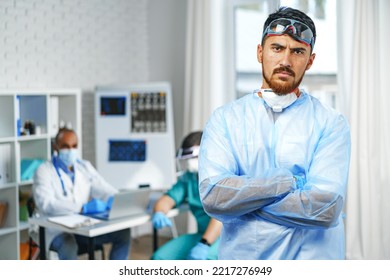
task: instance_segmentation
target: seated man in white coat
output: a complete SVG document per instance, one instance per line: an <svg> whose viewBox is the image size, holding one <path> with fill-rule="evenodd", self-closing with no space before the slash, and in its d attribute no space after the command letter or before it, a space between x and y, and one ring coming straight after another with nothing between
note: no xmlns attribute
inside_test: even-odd
<svg viewBox="0 0 390 280"><path fill-rule="evenodd" d="M55 216L76 213L83 213L100 212L110 208L112 197L118 190L112 186L101 177L93 166L87 161L79 158L78 148L78 139L75 131L65 128L61 128L55 138L54 154L51 160L44 163L39 167L34 176L33 191L34 199L38 213L47 216ZM46 232L47 248L57 252L59 259L77 259L79 248L85 248L88 244L88 238L47 228ZM95 238L95 245L98 246L104 243L112 243L112 248L110 252L110 258L115 260L128 259L130 247L130 229L123 230L99 236Z"/></svg>

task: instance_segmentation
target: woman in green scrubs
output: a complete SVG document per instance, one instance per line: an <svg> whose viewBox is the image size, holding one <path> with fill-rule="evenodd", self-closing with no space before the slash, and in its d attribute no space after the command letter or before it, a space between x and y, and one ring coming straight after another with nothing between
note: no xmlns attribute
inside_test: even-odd
<svg viewBox="0 0 390 280"><path fill-rule="evenodd" d="M169 241L162 246L152 255L152 259L157 260L184 260L189 259L200 260L204 260L208 259L213 260L217 259L217 255L219 240L219 236L222 225L219 221L209 217L204 210L199 196L198 181L198 156L199 148L202 132L191 132L183 141L181 147L178 152L177 157L181 170L183 170L183 174L179 176L177 181L154 205L154 213L152 219L153 225L157 230L167 226L172 226L171 220L167 218L166 213L173 208L178 207L183 203L187 203L197 222L197 233L181 235Z"/></svg>

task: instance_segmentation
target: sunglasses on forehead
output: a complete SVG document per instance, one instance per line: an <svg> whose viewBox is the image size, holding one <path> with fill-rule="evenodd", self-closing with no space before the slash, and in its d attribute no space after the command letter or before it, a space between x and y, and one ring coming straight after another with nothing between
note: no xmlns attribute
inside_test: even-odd
<svg viewBox="0 0 390 280"><path fill-rule="evenodd" d="M267 35L277 35L288 34L297 40L311 46L313 50L315 39L313 33L309 27L305 24L299 21L291 19L283 18L278 18L280 19L273 20L266 28L263 33L262 38L262 42Z"/></svg>

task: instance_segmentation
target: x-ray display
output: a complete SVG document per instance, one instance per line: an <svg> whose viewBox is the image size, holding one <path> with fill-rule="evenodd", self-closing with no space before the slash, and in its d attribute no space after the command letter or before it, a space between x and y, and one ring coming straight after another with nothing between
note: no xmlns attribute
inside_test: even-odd
<svg viewBox="0 0 390 280"><path fill-rule="evenodd" d="M166 113L166 92L132 92L130 96L131 116L130 128L131 132L167 132Z"/></svg>
<svg viewBox="0 0 390 280"><path fill-rule="evenodd" d="M130 161L141 162L146 160L146 150L147 146L145 140L109 140L109 161L114 162L121 162L126 161L126 162Z"/></svg>

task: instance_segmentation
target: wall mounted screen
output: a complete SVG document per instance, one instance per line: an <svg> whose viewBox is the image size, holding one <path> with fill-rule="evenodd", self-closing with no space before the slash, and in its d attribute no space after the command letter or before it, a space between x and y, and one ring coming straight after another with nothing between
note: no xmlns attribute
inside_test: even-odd
<svg viewBox="0 0 390 280"><path fill-rule="evenodd" d="M126 112L125 110L126 106L126 97L120 96L122 97L101 97L100 100L100 115L105 116L124 116Z"/></svg>
<svg viewBox="0 0 390 280"><path fill-rule="evenodd" d="M119 162L128 161L133 162L133 161L137 162L146 161L146 140L109 140L109 161L111 162L115 161Z"/></svg>

